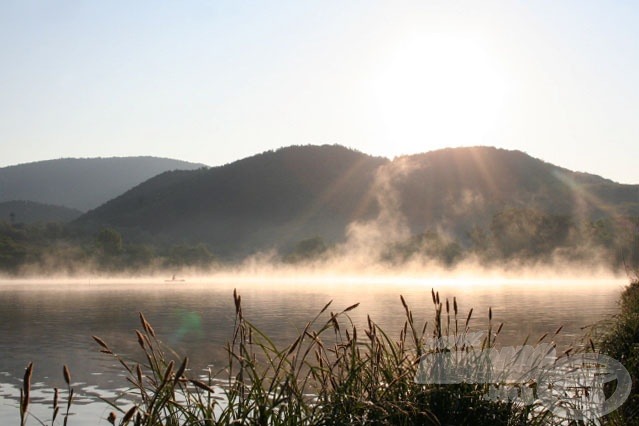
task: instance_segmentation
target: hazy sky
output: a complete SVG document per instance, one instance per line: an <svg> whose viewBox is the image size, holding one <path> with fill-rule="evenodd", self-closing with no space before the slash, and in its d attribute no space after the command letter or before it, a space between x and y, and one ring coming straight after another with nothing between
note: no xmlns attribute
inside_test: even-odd
<svg viewBox="0 0 639 426"><path fill-rule="evenodd" d="M0 166L61 157L153 155L218 165L266 150L294 144L338 143L368 153L390 157L454 146L487 145L522 150L540 159L575 170L592 172L624 183L639 183L639 2L626 1L329 1L90 1L0 0Z"/></svg>

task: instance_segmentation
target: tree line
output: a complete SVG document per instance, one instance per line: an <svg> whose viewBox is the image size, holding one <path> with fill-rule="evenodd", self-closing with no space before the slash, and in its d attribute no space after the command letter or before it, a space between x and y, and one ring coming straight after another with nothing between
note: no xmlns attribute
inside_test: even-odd
<svg viewBox="0 0 639 426"><path fill-rule="evenodd" d="M453 267L470 258L487 265L497 265L513 261L542 264L558 259L571 261L602 262L611 268L639 265L639 217L608 217L595 220L543 213L532 209L507 209L493 215L488 223L471 225L462 232L452 233L435 226L405 240L392 242L381 248L377 261L397 265L416 260L436 262L448 267ZM116 229L104 228L92 233L59 223L20 224L0 221L0 271L9 274L20 274L26 271L47 273L52 271L71 274L85 271L110 273L117 272L148 272L159 268L178 270L183 268L210 269L238 259L222 260L215 255L216 248L203 243L195 244L155 243L132 241ZM335 246L317 234L279 251L282 263L297 264L330 257Z"/></svg>
<svg viewBox="0 0 639 426"><path fill-rule="evenodd" d="M216 258L205 244L190 245L186 244L161 245L135 242L127 242L125 237L115 229L105 228L94 234L87 234L60 223L29 224L12 224L0 221L0 271L15 275L27 272L44 273L56 272L61 273L102 272L106 273L123 272L149 272L155 269L209 268L216 264Z"/></svg>

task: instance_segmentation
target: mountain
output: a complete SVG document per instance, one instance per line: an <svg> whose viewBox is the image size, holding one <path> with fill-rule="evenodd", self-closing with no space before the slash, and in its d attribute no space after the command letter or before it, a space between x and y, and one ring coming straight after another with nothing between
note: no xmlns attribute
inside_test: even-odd
<svg viewBox="0 0 639 426"><path fill-rule="evenodd" d="M297 146L267 152L220 167L191 171L174 171L161 174L82 216L76 223L82 226L96 226L107 225L126 230L128 234L143 234L163 241L182 242L205 242L216 248L216 253L230 254L245 253L272 245L289 245L303 238L319 235L330 240L341 238L347 225L355 219L374 216L376 209L371 186L376 170L389 160L370 156L339 146Z"/></svg>
<svg viewBox="0 0 639 426"><path fill-rule="evenodd" d="M264 153L223 166L202 170L164 172L79 218L76 225L92 229L107 226L126 231L126 235L167 243L206 243L217 253L236 255L270 247L289 247L296 242L319 235L328 242L343 241L349 225L355 221L373 223L377 217L382 232L392 232L382 220L394 216L413 236L435 229L464 237L473 226L488 227L496 214L511 209L530 209L553 215L563 215L591 220L612 215L639 215L639 185L620 185L598 176L573 172L531 157L522 152L486 147L446 149L388 160L371 156L339 146L292 146Z"/></svg>
<svg viewBox="0 0 639 426"><path fill-rule="evenodd" d="M536 159L522 152L486 147L445 149L395 159L390 166L389 174L396 176L392 185L397 194L399 207L413 233L418 233L435 226L462 232L473 224L486 225L496 213L509 209L530 209L553 215L563 215L594 220L601 217L617 215L639 215L639 185L624 185L590 174L574 172Z"/></svg>
<svg viewBox="0 0 639 426"><path fill-rule="evenodd" d="M0 202L0 221L5 221L9 223L21 223L30 224L40 222L68 222L80 216L82 212L78 210L65 207L45 204L29 201L7 201L5 202Z"/></svg>
<svg viewBox="0 0 639 426"><path fill-rule="evenodd" d="M0 202L18 200L31 201L85 211L96 207L112 198L116 197L134 186L162 172L179 169L191 170L203 167L203 165L170 159L150 157L122 157L120 158L90 158L84 159L70 158L35 162L0 168Z"/></svg>

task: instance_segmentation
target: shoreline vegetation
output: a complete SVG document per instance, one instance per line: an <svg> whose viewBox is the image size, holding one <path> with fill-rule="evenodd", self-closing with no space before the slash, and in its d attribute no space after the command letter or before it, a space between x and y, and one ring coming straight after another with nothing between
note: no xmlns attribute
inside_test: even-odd
<svg viewBox="0 0 639 426"><path fill-rule="evenodd" d="M290 268L324 269L341 272L367 267L379 271L436 268L446 271L473 268L486 269L583 269L613 273L622 272L625 265L639 265L639 218L633 217L600 219L592 221L547 214L528 209L511 209L496 214L488 225L470 227L464 232L448 233L441 229L431 229L417 235L380 238L385 233L383 229L377 229L378 236L371 241L352 238L341 241L330 241L316 235L292 243L240 256L218 256L216 248L204 243L178 243L142 241L124 231L106 227L98 230L85 230L69 224L51 223L22 224L0 221L0 277L78 276L87 275L116 276L145 276L160 272L169 275L201 274L263 266L272 266L279 269Z"/></svg>
<svg viewBox="0 0 639 426"><path fill-rule="evenodd" d="M568 359L576 354L593 352L607 355L623 363L633 380L630 398L621 408L596 421L572 421L555 417L553 412L534 398L522 403L524 394L538 397L543 390L537 383L524 383L515 398L490 398L490 383L422 384L414 382L422 357L439 350L428 343L446 336L454 336L455 345L472 338L469 323L475 312L458 312L456 298L440 300L438 292L431 292L435 315L431 321L417 321L404 298L399 296L406 317L398 336L383 330L369 316L365 329L357 329L348 314L359 306L355 304L339 312L331 312L331 301L308 322L291 343L279 346L250 321L250 313L243 312L241 296L234 291L235 321L233 333L226 345L227 360L225 368L202 375L190 369L188 358L180 358L159 339L151 324L140 312L140 329L134 332L140 351L136 359L125 358L117 354L117 342L107 342L98 336L93 337L100 351L117 362L126 378L128 390L110 402L113 410L107 420L114 425L220 425L243 424L266 425L327 425L331 424L426 425L542 425L585 424L628 425L639 424L637 379L639 375L639 280L635 277L621 295L620 313L607 323L602 323L585 336L582 344L557 355L558 359ZM29 413L30 377L35 366L30 363L25 372L20 401L21 424L72 424L73 391L70 371L64 366L63 373L67 391L55 390L50 419L32 419ZM494 348L503 325L494 323L489 309L487 330L476 344L482 351ZM549 343L562 327L555 331L523 345ZM456 345L454 350L470 350Z"/></svg>

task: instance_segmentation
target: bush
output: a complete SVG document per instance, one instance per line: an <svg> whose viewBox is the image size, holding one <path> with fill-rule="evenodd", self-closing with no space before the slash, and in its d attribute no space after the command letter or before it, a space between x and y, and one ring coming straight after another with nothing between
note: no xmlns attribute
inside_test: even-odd
<svg viewBox="0 0 639 426"><path fill-rule="evenodd" d="M621 362L631 375L633 382L631 395L624 405L615 413L611 415L610 422L614 424L632 425L639 425L639 279L635 278L622 294L620 301L620 312L614 319L609 329L603 337L601 346L604 353Z"/></svg>

